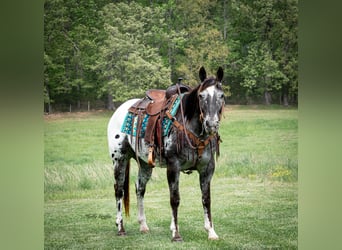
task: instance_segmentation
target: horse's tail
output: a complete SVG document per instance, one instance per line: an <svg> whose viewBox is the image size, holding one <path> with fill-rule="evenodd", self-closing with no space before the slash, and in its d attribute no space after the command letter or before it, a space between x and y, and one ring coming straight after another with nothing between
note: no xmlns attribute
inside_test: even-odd
<svg viewBox="0 0 342 250"><path fill-rule="evenodd" d="M126 217L129 217L129 186L130 168L130 160L128 160L126 167L125 173L124 190L124 201L125 213Z"/></svg>

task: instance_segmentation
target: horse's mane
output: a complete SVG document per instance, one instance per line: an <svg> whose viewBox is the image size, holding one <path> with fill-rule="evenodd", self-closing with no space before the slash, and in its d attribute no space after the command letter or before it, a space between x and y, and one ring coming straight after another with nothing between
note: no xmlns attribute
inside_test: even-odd
<svg viewBox="0 0 342 250"><path fill-rule="evenodd" d="M204 80L204 81L194 88L185 96L184 101L184 116L188 119L186 120L191 120L196 113L199 113L199 108L198 93L201 88L201 91L206 89L207 88L216 84L217 84L216 78L215 77L211 77ZM222 89L221 85L219 84L217 88Z"/></svg>

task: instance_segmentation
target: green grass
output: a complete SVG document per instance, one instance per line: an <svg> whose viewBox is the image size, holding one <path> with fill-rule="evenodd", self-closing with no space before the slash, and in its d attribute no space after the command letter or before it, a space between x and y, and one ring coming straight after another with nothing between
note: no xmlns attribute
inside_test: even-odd
<svg viewBox="0 0 342 250"><path fill-rule="evenodd" d="M219 162L223 162L230 169L225 169L222 173L226 176L228 170L228 175L238 175L246 177L251 176L268 177L286 180L297 180L298 176L298 155L298 114L297 110L291 109L275 109L273 108L268 110L260 109L228 109L225 114L226 118L222 122L220 133L224 141L221 148L224 153ZM217 173L220 174L220 169Z"/></svg>
<svg viewBox="0 0 342 250"><path fill-rule="evenodd" d="M181 175L180 185L181 203L179 209L179 222L181 234L184 240L182 244L171 243L169 194L167 184L165 169L155 168L152 178L147 187L145 203L147 221L151 231L147 234L140 234L137 216L134 183L137 176L137 165L131 164L131 217L125 220L127 237L117 237L115 223L115 204L113 186L113 170L108 154L106 138L106 125L112 113L107 112L95 113L69 114L45 119L45 210L44 229L46 249L217 249L297 249L297 130L298 110L273 106L268 109L264 106L256 107L235 106L226 108L220 131L223 142L221 146L221 153L212 182L212 212L216 232L221 238L217 241L208 241L203 225L203 212L197 172L190 175Z"/></svg>

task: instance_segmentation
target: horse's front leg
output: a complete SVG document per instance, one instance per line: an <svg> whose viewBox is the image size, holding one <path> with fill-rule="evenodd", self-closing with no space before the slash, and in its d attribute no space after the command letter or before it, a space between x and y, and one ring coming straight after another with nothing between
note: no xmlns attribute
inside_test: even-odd
<svg viewBox="0 0 342 250"><path fill-rule="evenodd" d="M219 238L214 229L213 223L211 215L211 204L210 187L210 183L212 176L214 172L215 164L213 160L211 160L208 164L207 168L202 172L200 174L200 184L202 195L202 201L204 212L204 226L208 233L208 239L213 240L215 240Z"/></svg>
<svg viewBox="0 0 342 250"><path fill-rule="evenodd" d="M170 229L172 232L172 241L182 241L182 238L179 233L178 220L178 207L180 202L179 187L179 177L180 173L179 168L177 165L173 164L168 164L167 171L167 176L170 194L170 203L172 210L172 217L171 222Z"/></svg>
<svg viewBox="0 0 342 250"><path fill-rule="evenodd" d="M146 188L147 183L151 177L152 172L152 168L145 163L145 162L141 161L139 171L138 178L136 182L136 193L137 197L138 213L138 221L140 225L140 232L145 233L149 232L149 229L146 222L146 218L144 210L144 196Z"/></svg>

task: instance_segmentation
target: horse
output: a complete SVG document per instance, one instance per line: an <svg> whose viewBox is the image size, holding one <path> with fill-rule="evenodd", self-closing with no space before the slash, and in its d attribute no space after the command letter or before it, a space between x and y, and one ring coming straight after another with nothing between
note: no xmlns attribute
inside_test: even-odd
<svg viewBox="0 0 342 250"><path fill-rule="evenodd" d="M180 172L189 173L198 170L204 215L204 227L208 233L208 240L215 240L219 238L215 231L211 214L211 207L210 184L215 168L215 159L219 154L219 144L221 140L218 133L221 117L225 103L221 80L224 73L222 67L217 68L216 76L207 77L206 69L202 66L199 71L200 84L184 93L177 92L180 97L180 106L173 117L169 114L172 125L169 132L161 138L162 144L159 149L160 155L159 166L166 168L172 212L170 229L172 233L172 241L183 241L179 231L178 222L178 208L180 203L179 184ZM125 208L125 215L129 217L129 183L130 159L134 158L138 163L138 177L135 184L138 210L138 219L141 233L149 233L144 210L144 196L147 183L151 177L153 168L147 163L148 153L148 146L142 138L130 136L122 131L122 125L130 107L141 99L131 99L120 105L110 119L107 130L109 151L114 167L114 187L116 202L116 224L119 236L126 235L123 220L123 204Z"/></svg>

